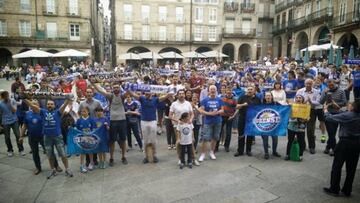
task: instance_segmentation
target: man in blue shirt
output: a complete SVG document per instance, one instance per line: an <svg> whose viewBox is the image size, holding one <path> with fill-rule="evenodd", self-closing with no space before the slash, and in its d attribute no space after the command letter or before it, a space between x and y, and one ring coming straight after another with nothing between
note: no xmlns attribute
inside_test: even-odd
<svg viewBox="0 0 360 203"><path fill-rule="evenodd" d="M42 171L41 166L41 162L39 154L39 144L40 144L44 147L43 137L42 132L43 125L41 117L39 113L35 113L31 108L25 115L24 120L24 124L21 129L20 134L21 135L19 141L22 142L24 137L25 137L25 132L27 128L27 133L29 140L29 144L31 148L32 152L33 160L37 169L34 172L35 175L37 175ZM59 166L56 157L54 153L52 151L52 153L54 160L54 165L56 169L57 172L61 172L62 170ZM40 106L38 101L36 100L32 100L33 105Z"/></svg>
<svg viewBox="0 0 360 203"><path fill-rule="evenodd" d="M153 94L149 92L146 92L145 95L141 95L141 96L133 92L129 91L130 95L141 102L141 126L142 132L144 136L144 140L145 152L146 156L143 161L144 165L145 164L149 162L149 148L152 148L153 158L153 162L156 163L158 162L158 158L154 155L156 155L156 144L157 140L156 137L157 125L156 114L157 106L159 102L163 101L169 97L173 95L169 93L159 98L160 97L153 96Z"/></svg>
<svg viewBox="0 0 360 203"><path fill-rule="evenodd" d="M286 80L283 82L283 86L285 90L286 94L286 98L289 100L290 100L294 98L297 91L297 86L298 86L294 71L289 71L288 74L288 80Z"/></svg>
<svg viewBox="0 0 360 203"><path fill-rule="evenodd" d="M56 175L56 169L54 163L54 159L52 153L55 147L66 169L65 172L68 177L73 177L73 174L69 168L68 161L65 152L63 138L61 132L61 117L64 112L65 107L69 104L69 100L66 100L64 104L58 109L55 109L55 102L49 99L47 102L47 109L40 108L40 107L33 104L30 100L26 99L25 101L32 110L36 113L40 113L40 116L43 122L43 126L42 133L44 137L44 142L50 166L52 171L48 177L48 179Z"/></svg>
<svg viewBox="0 0 360 203"><path fill-rule="evenodd" d="M17 145L19 152L22 156L26 156L25 155L24 149L22 143L19 142L19 126L18 119L16 113L17 110L16 105L17 105L15 100L9 98L9 92L7 91L3 91L0 95L1 96L0 109L0 110L2 114L2 124L4 128L5 141L7 146L8 157L12 157L13 155L13 148L10 137L10 129L12 129L14 134L16 138Z"/></svg>

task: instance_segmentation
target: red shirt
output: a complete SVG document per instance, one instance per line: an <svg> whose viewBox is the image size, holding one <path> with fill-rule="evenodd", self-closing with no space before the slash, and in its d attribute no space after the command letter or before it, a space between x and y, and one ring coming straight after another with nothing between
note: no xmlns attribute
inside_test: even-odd
<svg viewBox="0 0 360 203"><path fill-rule="evenodd" d="M70 84L65 84L61 87L64 93L71 93L72 87L72 85Z"/></svg>
<svg viewBox="0 0 360 203"><path fill-rule="evenodd" d="M83 95L86 95L87 84L86 80L82 79L80 79L75 82L77 83L75 83L77 88L81 90Z"/></svg>

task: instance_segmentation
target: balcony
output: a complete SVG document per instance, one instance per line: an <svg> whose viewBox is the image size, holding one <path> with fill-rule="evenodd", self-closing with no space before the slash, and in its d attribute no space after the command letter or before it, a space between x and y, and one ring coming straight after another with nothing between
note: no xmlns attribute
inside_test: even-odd
<svg viewBox="0 0 360 203"><path fill-rule="evenodd" d="M235 13L237 12L239 8L239 4L235 2L225 2L224 5L224 12L227 13Z"/></svg>
<svg viewBox="0 0 360 203"><path fill-rule="evenodd" d="M258 18L261 19L273 19L274 18L273 15L270 11L262 11L258 12Z"/></svg>
<svg viewBox="0 0 360 203"><path fill-rule="evenodd" d="M44 16L57 16L58 14L58 7L50 8L46 7L48 6L43 6L42 8L42 12Z"/></svg>
<svg viewBox="0 0 360 203"><path fill-rule="evenodd" d="M286 0L279 3L280 4L275 5L275 13L278 13L288 8L302 3L304 1L300 0Z"/></svg>
<svg viewBox="0 0 360 203"><path fill-rule="evenodd" d="M226 38L252 38L256 37L256 29L247 29L237 28L233 30L229 30L223 29L223 37Z"/></svg>
<svg viewBox="0 0 360 203"><path fill-rule="evenodd" d="M336 30L353 27L358 28L360 25L360 12L352 12L341 15L334 17L333 24L334 30Z"/></svg>
<svg viewBox="0 0 360 203"><path fill-rule="evenodd" d="M74 9L74 8L67 7L66 9L67 13L67 16L70 17L80 17L81 10L80 7Z"/></svg>
<svg viewBox="0 0 360 203"><path fill-rule="evenodd" d="M253 3L243 3L239 4L241 5L241 12L244 13L254 13L255 11L255 4Z"/></svg>
<svg viewBox="0 0 360 203"><path fill-rule="evenodd" d="M288 24L284 23L277 25L273 25L272 28L272 33L275 34L279 34L283 32L285 32L286 29Z"/></svg>
<svg viewBox="0 0 360 203"><path fill-rule="evenodd" d="M323 23L325 21L329 21L333 16L333 8L331 7L330 7L317 11L313 12L309 17L314 25L315 22L316 23Z"/></svg>

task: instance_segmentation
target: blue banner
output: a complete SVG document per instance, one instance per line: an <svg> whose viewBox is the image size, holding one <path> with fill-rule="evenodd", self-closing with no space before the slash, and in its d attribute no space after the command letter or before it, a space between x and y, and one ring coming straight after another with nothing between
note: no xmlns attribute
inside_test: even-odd
<svg viewBox="0 0 360 203"><path fill-rule="evenodd" d="M67 153L71 155L76 154L91 154L96 153L109 152L108 141L108 137L106 128L103 126L91 132L87 133L82 132L75 128L70 128L67 138Z"/></svg>
<svg viewBox="0 0 360 203"><path fill-rule="evenodd" d="M248 107L247 111L246 120L245 131L245 135L252 136L260 135L271 136L286 136L288 123L291 110L290 106L276 105L254 105Z"/></svg>
<svg viewBox="0 0 360 203"><path fill-rule="evenodd" d="M360 59L347 59L346 61L345 59L345 64L356 65L360 65Z"/></svg>

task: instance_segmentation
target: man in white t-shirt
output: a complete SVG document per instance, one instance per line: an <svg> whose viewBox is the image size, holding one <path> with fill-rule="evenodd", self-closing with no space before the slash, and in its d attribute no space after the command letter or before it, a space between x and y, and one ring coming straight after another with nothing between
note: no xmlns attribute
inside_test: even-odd
<svg viewBox="0 0 360 203"><path fill-rule="evenodd" d="M191 103L185 100L185 91L186 90L182 89L177 92L177 100L171 104L170 108L169 117L172 121L173 123L174 129L178 129L177 128L177 125L182 114L186 112L187 113L189 113L190 118L190 122L192 125L193 115L194 117L193 110ZM181 154L180 147L180 132L177 130L176 131L176 145L177 153L180 160L180 152ZM194 156L192 160L196 160ZM195 165L198 165L198 163L195 163ZM194 148L193 151L195 151Z"/></svg>

